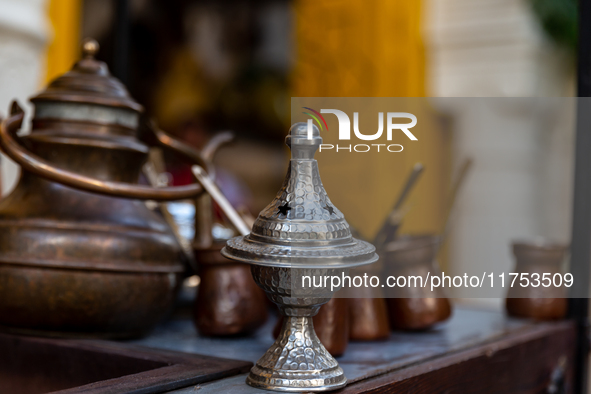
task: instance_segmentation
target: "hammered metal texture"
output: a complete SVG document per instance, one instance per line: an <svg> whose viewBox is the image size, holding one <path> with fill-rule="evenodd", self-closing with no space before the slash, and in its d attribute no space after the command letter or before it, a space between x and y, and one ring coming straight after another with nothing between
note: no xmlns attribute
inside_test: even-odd
<svg viewBox="0 0 591 394"><path fill-rule="evenodd" d="M291 160L284 184L274 199L259 215L253 226L252 233L261 237L282 239L297 243L303 240L345 240L351 236L350 228L343 215L332 203L328 197L320 179L317 160ZM279 208L287 205L289 209L284 215Z"/></svg>
<svg viewBox="0 0 591 394"><path fill-rule="evenodd" d="M312 139L308 139L305 124L294 124L286 141L292 150L292 156L284 183L274 199L258 216L249 235L231 239L222 253L229 258L249 263L274 266L308 266L312 267L351 266L373 263L377 260L374 246L366 242L358 240L352 237L349 225L340 210L333 205L322 184L319 173L317 161L313 158L315 151L322 142L316 127Z"/></svg>
<svg viewBox="0 0 591 394"><path fill-rule="evenodd" d="M345 386L347 380L337 362L324 347L315 334L311 317L286 317L279 337L252 369L247 379L247 383L254 387L279 389L283 391L320 391L333 390Z"/></svg>
<svg viewBox="0 0 591 394"><path fill-rule="evenodd" d="M301 287L301 279L304 275L317 277L324 276L340 276L344 271L346 275L348 272L342 269L300 269L284 267L272 267L252 265L251 272L256 284L263 289L271 301L275 303L285 316L314 316L317 312L319 307L331 299L333 291L324 287ZM333 290L338 291L338 288Z"/></svg>
<svg viewBox="0 0 591 394"><path fill-rule="evenodd" d="M296 392L337 390L347 384L343 371L335 360L319 341L312 324L312 317L317 314L319 307L330 300L335 289L311 286L305 287L299 281L305 275L312 277L340 275L350 267L375 262L377 258L374 246L352 237L350 228L343 215L330 201L322 184L314 155L322 141L316 126L310 139L305 123L296 123L290 130L285 142L292 150L292 159L283 185L272 202L260 213L249 235L229 240L222 252L225 257L252 264L251 272L256 283L279 308L286 319L277 340L252 369L247 379L249 385L270 390Z"/></svg>

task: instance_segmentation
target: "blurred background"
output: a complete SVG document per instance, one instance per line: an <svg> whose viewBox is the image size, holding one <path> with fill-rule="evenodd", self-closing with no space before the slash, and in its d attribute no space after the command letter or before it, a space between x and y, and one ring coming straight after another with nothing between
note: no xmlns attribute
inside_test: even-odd
<svg viewBox="0 0 591 394"><path fill-rule="evenodd" d="M52 79L68 70L78 58L82 37L97 38L102 48L97 58L104 60L163 129L199 148L217 131L230 130L238 135L234 144L220 151L216 164L235 189L228 191L255 215L271 200L281 184L289 156L283 142L290 124L290 97L566 97L574 95L576 28L576 0L267 0L263 1L241 0L0 0L0 110L4 115L14 97L23 103ZM570 239L574 129L574 106L561 105L558 109L510 105L474 100L468 109L464 100L461 108L443 103L418 116L429 125L429 135L421 140L421 148L402 155L382 155L361 166L348 155L319 156L322 177L329 196L363 237L372 239L385 219L408 172L418 160L426 166L425 174L407 202L412 208L404 219L401 233L437 232L442 228L451 178L466 157L474 158L474 165L459 196L451 220L451 234L442 256L442 270L458 274L473 265L511 268L513 264L509 246L512 239L542 236L565 241ZM169 180L176 185L191 182L189 169L167 156ZM19 170L6 157L2 158L2 193L12 189ZM364 176L371 171L380 175L369 179ZM480 301L498 305L499 300ZM354 186L362 179L363 187Z"/></svg>

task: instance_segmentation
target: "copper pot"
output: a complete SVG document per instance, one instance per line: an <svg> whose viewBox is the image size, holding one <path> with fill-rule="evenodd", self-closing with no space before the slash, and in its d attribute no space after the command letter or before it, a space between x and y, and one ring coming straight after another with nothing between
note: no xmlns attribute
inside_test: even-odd
<svg viewBox="0 0 591 394"><path fill-rule="evenodd" d="M349 298L349 339L353 341L367 341L382 340L388 338L390 334L390 329L387 305L382 288L361 286L357 288L353 287L348 289L347 294L355 298ZM380 261L364 268L356 268L352 269L350 275L362 275L366 273L370 276L374 275L379 276L379 272L383 268L381 262Z"/></svg>
<svg viewBox="0 0 591 394"><path fill-rule="evenodd" d="M449 318L452 310L450 302L441 289L437 288L432 291L429 287L412 286L412 287L391 288L387 301L390 321L390 325L393 329L408 330L424 330ZM381 255L385 265L387 276L420 276L425 279L428 273L433 276L441 273L436 265L435 258L440 240L439 236L429 235L420 235L418 236L401 236L391 243L386 245Z"/></svg>
<svg viewBox="0 0 591 394"><path fill-rule="evenodd" d="M343 355L347 347L349 340L349 328L350 324L349 311L349 300L345 298L338 298L334 297L321 307L317 315L313 317L313 322L316 333L321 342L331 355L335 357Z"/></svg>
<svg viewBox="0 0 591 394"><path fill-rule="evenodd" d="M212 199L209 194L203 194L196 199L195 232L193 243L194 254L199 264L199 274L201 279L196 300L194 304L194 322L201 335L210 336L222 336L246 334L261 326L267 320L267 298L262 289L254 282L249 265L228 259L222 256L221 250L225 245L225 241L213 240L213 214ZM209 151L211 155L204 155L211 165L215 149L204 149L205 154Z"/></svg>
<svg viewBox="0 0 591 394"><path fill-rule="evenodd" d="M387 306L386 300L381 296L372 297L369 294L368 298L353 298L349 299L349 312L350 316L349 333L349 339L353 341L374 341L387 339L390 334L390 330Z"/></svg>
<svg viewBox="0 0 591 394"><path fill-rule="evenodd" d="M515 317L530 318L538 320L554 320L564 318L567 311L567 291L566 287L543 286L543 285L523 287L519 284L509 288L506 301L506 306L508 314ZM527 273L530 279L534 273L542 281L546 274L551 280L555 274L561 274L561 266L569 246L563 244L540 241L542 242L515 242L512 246L516 260L515 273Z"/></svg>
<svg viewBox="0 0 591 394"><path fill-rule="evenodd" d="M220 252L226 243L214 243L210 249L195 251L196 258L200 265L200 276L201 280L194 308L194 321L197 328L202 335L219 336L246 334L260 327L267 319L267 303L265 294L256 284L252 278L249 265L230 260L222 256Z"/></svg>
<svg viewBox="0 0 591 394"><path fill-rule="evenodd" d="M148 145L137 137L142 131L146 141L158 142L203 165L198 153L140 120L141 106L130 98L124 86L110 75L105 64L94 59L99 44L89 40L84 46L84 58L69 72L53 81L45 91L31 99L35 107L31 133L23 138L15 135L23 120L23 111L16 104L0 128L0 142L4 151L23 167L21 176L14 191L0 202L0 326L7 329L46 335L126 337L144 333L163 317L173 302L183 269L181 248L170 228L161 216L149 210L139 199L168 200L193 197L203 192L199 184L176 188L155 188L137 184L141 169L147 158Z"/></svg>

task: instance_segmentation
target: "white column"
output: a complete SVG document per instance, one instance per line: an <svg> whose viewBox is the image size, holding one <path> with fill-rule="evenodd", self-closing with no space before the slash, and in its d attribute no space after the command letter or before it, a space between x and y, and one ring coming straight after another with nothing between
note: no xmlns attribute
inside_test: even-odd
<svg viewBox="0 0 591 394"><path fill-rule="evenodd" d="M3 117L7 115L9 104L13 99L17 99L21 105L28 104L27 99L40 89L45 65L45 51L50 31L47 16L45 0L0 0L0 53L0 113ZM14 186L18 173L18 167L2 154L2 196ZM26 111L30 114L30 106L25 106Z"/></svg>
<svg viewBox="0 0 591 394"><path fill-rule="evenodd" d="M538 102L503 100L502 97L566 96L572 77L566 55L546 39L529 7L529 2L524 0L426 0L425 33L428 63L428 95L442 97L501 97L497 99L470 99L444 100L442 107L454 115L453 153L455 169L466 156L474 157L475 164L460 195L453 217L450 245L450 264L454 274L462 274L469 269L490 272L492 268L509 271L514 265L509 243L515 238L542 236L568 240L570 229L573 148L572 109L564 105L565 101L547 99ZM488 301L498 305L506 290L498 288L497 300ZM455 295L462 297L463 291L459 290Z"/></svg>

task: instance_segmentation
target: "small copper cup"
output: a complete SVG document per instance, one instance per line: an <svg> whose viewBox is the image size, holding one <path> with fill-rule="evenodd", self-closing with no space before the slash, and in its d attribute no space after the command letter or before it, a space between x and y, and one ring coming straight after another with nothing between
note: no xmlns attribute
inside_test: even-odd
<svg viewBox="0 0 591 394"><path fill-rule="evenodd" d="M507 311L510 316L540 320L554 320L564 318L567 311L567 289L563 286L555 288L552 282L547 288L541 284L533 287L531 277L537 277L541 282L545 276L553 280L555 274L562 274L561 267L568 249L568 245L561 243L555 243L542 240L538 241L519 241L512 244L513 253L516 259L515 274L527 273L530 286L522 287L520 283L518 285L509 287L506 300ZM517 282L521 276L519 275Z"/></svg>
<svg viewBox="0 0 591 394"><path fill-rule="evenodd" d="M194 323L201 334L208 336L225 336L245 334L253 331L265 323L267 319L267 305L265 293L257 286L252 277L249 265L230 260L222 256L220 252L226 243L215 243L208 249L195 250L195 256L200 266L200 275L201 279L194 308Z"/></svg>
<svg viewBox="0 0 591 394"><path fill-rule="evenodd" d="M403 287L389 288L387 302L390 321L390 325L393 329L406 330L425 330L440 322L447 320L451 315L452 309L450 301L445 295L442 289L436 287L433 291L429 286L413 286L411 287ZM431 276L441 274L436 264L435 257L442 238L434 235L414 235L412 236L401 236L394 241L386 245L380 253L385 265L385 271L388 276L403 276L407 278L411 276L419 276L426 279L428 272Z"/></svg>
<svg viewBox="0 0 591 394"><path fill-rule="evenodd" d="M383 289L378 287L368 287L362 286L348 288L347 291L349 297L349 339L352 341L375 341L387 339L390 334L390 328L387 307ZM383 270L383 264L381 260L370 265L352 268L350 272L352 276L366 274L379 276ZM388 221L379 232L374 243L377 245L394 238L399 225L393 225ZM351 231L354 236L359 239L364 239L361 235L355 228L351 227Z"/></svg>
<svg viewBox="0 0 591 394"><path fill-rule="evenodd" d="M349 333L349 339L353 341L377 341L387 339L390 334L390 328L386 300L379 295L373 298L353 298L349 299L349 312L350 316ZM370 291L374 289L366 289Z"/></svg>
<svg viewBox="0 0 591 394"><path fill-rule="evenodd" d="M383 289L379 287L368 287L362 286L347 289L347 293L351 298L348 299L349 303L349 339L353 341L374 341L387 339L390 334L390 329L388 313L388 309L384 295ZM361 275L366 274L372 276L380 276L383 266L380 261L365 267L351 269L351 275Z"/></svg>
<svg viewBox="0 0 591 394"><path fill-rule="evenodd" d="M321 342L329 352L329 353L335 357L343 355L347 347L349 340L349 327L350 323L349 306L349 300L345 298L339 298L333 297L330 301L322 306L317 315L313 317L313 322L316 333Z"/></svg>

